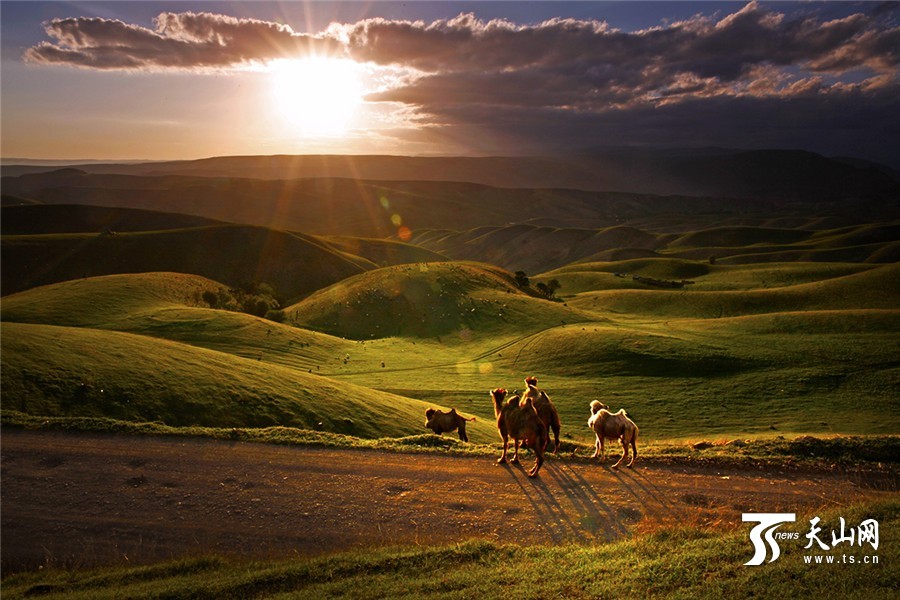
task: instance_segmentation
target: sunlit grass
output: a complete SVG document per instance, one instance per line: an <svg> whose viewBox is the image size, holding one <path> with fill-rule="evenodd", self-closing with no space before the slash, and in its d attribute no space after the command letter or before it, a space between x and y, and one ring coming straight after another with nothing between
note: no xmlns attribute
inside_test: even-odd
<svg viewBox="0 0 900 600"><path fill-rule="evenodd" d="M663 528L619 541L600 545L537 545L524 547L478 540L438 547L392 548L349 552L323 557L263 562L231 560L213 557L187 559L150 566L105 568L76 572L52 571L14 575L3 580L4 598L39 596L47 598L90 599L137 597L217 599L258 597L275 598L511 598L710 598L755 597L778 598L837 595L858 598L894 598L898 579L890 566L900 559L900 546L884 538L876 553L854 548L844 554L878 556L878 564L846 564L815 566L805 564L800 543L785 548L779 561L759 567L744 566L752 549L745 530L715 531L687 526ZM878 520L882 533L900 526L900 502L883 500L815 514L830 523L842 517L854 524L870 518ZM803 524L799 522L781 530L801 531ZM834 550L824 555L843 556Z"/></svg>

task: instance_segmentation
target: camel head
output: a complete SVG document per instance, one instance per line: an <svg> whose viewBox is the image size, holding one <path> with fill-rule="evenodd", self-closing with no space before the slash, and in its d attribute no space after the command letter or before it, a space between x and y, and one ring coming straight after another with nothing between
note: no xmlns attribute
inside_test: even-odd
<svg viewBox="0 0 900 600"><path fill-rule="evenodd" d="M599 401L595 400L590 403L591 414L595 414L602 409L607 409L610 407Z"/></svg>

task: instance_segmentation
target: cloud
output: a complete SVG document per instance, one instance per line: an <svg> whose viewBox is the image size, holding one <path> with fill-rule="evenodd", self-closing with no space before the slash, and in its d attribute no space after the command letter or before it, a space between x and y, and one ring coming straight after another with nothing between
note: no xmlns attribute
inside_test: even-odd
<svg viewBox="0 0 900 600"><path fill-rule="evenodd" d="M528 26L501 19L482 21L470 13L432 22L376 19L333 25L315 35L295 33L289 26L206 13L161 13L151 29L112 20L79 18L57 19L44 24L52 40L27 50L25 59L33 63L64 64L95 69L226 69L311 53L346 57L405 73L366 98L371 102L391 102L403 107L407 125L420 133L397 128L394 134L404 139L469 141L480 151L535 151L589 145L665 142L692 144L794 146L822 150L870 142L897 150L900 124L897 102L900 32L891 3L836 19L821 17L815 4L789 16L754 1L725 16L701 15L639 31L620 31L599 20L553 19Z"/></svg>
<svg viewBox="0 0 900 600"><path fill-rule="evenodd" d="M104 70L152 70L230 68L287 57L309 54L331 54L342 51L341 44L332 37L297 34L288 26L252 19L238 19L218 14L188 13L161 13L154 21L154 30L116 20L96 18L77 18L55 19L45 23L45 31L56 43L44 42L27 50L24 57L27 62L39 64L57 64Z"/></svg>
<svg viewBox="0 0 900 600"><path fill-rule="evenodd" d="M623 33L597 21L556 20L524 27L504 21L482 22L469 15L430 24L373 20L347 26L348 51L356 59L412 66L422 75L404 84L372 94L369 100L401 103L415 108L414 126L430 125L428 132L459 140L470 139L488 150L539 153L602 145L641 144L800 147L836 154L849 152L883 158L899 151L900 119L898 68L900 61L900 29L874 16L860 13L829 21L810 14L790 18L753 2L719 19L702 16L641 31Z"/></svg>

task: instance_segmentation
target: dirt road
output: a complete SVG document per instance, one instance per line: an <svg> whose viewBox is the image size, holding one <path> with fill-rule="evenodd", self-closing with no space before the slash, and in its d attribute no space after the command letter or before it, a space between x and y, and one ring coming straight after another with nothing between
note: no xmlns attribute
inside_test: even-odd
<svg viewBox="0 0 900 600"><path fill-rule="evenodd" d="M537 480L528 479L522 466L497 466L493 459L276 446L193 439L156 438L3 430L1 443L2 459L0 534L4 574L45 564L81 566L127 562L132 564L210 552L261 557L305 555L373 545L446 543L476 537L527 544L604 541L671 522L739 528L741 512L803 511L892 493L874 490L847 477L826 473L776 473L733 469L656 466L638 462L635 470L616 470L585 462L549 460Z"/></svg>

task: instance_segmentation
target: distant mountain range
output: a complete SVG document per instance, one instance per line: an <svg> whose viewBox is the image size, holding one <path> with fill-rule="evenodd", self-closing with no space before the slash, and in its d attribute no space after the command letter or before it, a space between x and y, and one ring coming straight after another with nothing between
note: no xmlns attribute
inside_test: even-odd
<svg viewBox="0 0 900 600"><path fill-rule="evenodd" d="M627 148L606 148L564 157L431 157L320 155L233 156L181 161L107 164L93 162L74 166L85 173L114 175L219 177L282 180L312 178L344 178L377 181L447 181L472 183L505 188L549 188L664 195L816 201L855 199L896 198L900 195L900 178L890 168L871 162L849 158L829 158L810 152L795 150L734 150L714 148L678 150L643 150ZM58 165L11 165L7 159L1 171L4 176L44 173L58 169ZM3 181L4 193L12 193L7 188L12 182Z"/></svg>

